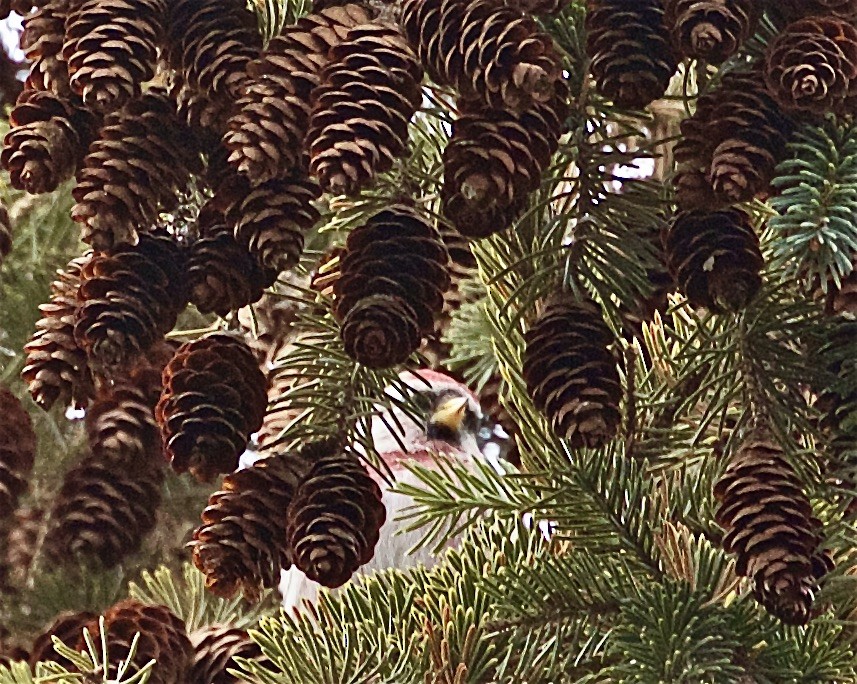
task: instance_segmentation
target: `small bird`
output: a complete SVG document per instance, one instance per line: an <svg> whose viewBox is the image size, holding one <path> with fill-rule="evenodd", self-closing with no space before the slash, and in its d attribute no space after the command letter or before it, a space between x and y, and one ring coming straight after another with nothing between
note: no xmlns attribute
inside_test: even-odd
<svg viewBox="0 0 857 684"><path fill-rule="evenodd" d="M439 453L458 460L466 465L482 457L479 447L478 434L482 424L482 413L477 396L463 384L441 372L424 369L402 373L400 379L421 396L418 403L426 407L424 421L416 422L398 409L376 416L372 422L372 435L375 449L391 472L396 484L419 484L417 477L404 466L409 462L417 462L428 468L434 465L433 456ZM376 474L372 473L381 488L387 515L373 559L359 570L357 574L367 574L381 569L410 567L420 564L430 566L434 561L434 554L431 548L424 547L411 551L426 536L422 530L405 531L406 524L396 519L402 511L414 503L411 497L392 491L392 485ZM284 608L291 609L316 600L319 586L295 567L283 572L280 585ZM388 394L396 394L396 390L390 389Z"/></svg>

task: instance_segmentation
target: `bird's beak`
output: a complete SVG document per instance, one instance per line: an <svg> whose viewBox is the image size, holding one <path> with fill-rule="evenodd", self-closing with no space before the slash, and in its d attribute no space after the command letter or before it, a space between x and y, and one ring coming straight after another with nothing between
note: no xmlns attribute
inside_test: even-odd
<svg viewBox="0 0 857 684"><path fill-rule="evenodd" d="M467 397L457 397L446 400L439 405L429 419L429 424L446 427L453 432L458 432L462 424L467 409L468 401Z"/></svg>

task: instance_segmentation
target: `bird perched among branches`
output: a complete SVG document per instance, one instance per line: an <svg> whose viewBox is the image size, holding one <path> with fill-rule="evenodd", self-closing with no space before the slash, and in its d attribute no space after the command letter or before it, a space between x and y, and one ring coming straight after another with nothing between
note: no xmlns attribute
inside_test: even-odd
<svg viewBox="0 0 857 684"><path fill-rule="evenodd" d="M434 561L434 550L424 546L415 549L425 536L421 530L407 530L407 524L399 519L401 513L414 503L411 497L395 490L398 485L419 483L417 476L406 467L408 463L418 463L429 468L435 466L434 458L438 453L467 465L482 457L479 447L478 435L482 422L482 413L477 396L463 384L444 374L430 369L404 372L400 378L416 392L416 402L423 417L419 422L399 409L381 413L372 420L372 435L374 447L390 474L372 473L382 491L382 500L386 509L386 521L382 528L373 559L359 570L360 575L388 568L405 568L420 564L431 565ZM307 578L299 569L293 567L283 573L280 586L284 608L300 607L306 601L316 601L320 585Z"/></svg>

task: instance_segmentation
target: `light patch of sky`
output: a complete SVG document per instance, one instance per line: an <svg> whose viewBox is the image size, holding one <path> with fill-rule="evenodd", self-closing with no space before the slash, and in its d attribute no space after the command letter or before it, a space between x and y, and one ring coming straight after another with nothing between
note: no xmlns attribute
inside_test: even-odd
<svg viewBox="0 0 857 684"><path fill-rule="evenodd" d="M18 44L19 36L22 29L22 17L14 12L4 21L0 22L0 39L11 58L17 61L23 61L24 55Z"/></svg>

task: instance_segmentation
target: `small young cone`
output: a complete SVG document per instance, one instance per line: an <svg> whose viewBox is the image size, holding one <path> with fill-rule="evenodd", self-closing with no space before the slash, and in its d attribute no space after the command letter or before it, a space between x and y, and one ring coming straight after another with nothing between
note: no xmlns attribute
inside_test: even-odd
<svg viewBox="0 0 857 684"><path fill-rule="evenodd" d="M615 359L607 347L613 340L613 334L604 321L599 307L592 301L576 301L566 293L551 300L525 336L526 346L523 359L522 372L534 404L548 419L556 434L569 441L572 448L595 448L603 445L617 434L621 418L619 408L622 391Z"/></svg>
<svg viewBox="0 0 857 684"><path fill-rule="evenodd" d="M240 681L227 670L238 669L235 657L251 660L262 660L261 648L251 640L245 630L225 625L214 624L194 631L188 636L194 648L194 656L189 679L191 683L222 684L236 684Z"/></svg>
<svg viewBox="0 0 857 684"><path fill-rule="evenodd" d="M662 235L668 269L692 307L704 307L715 313L736 312L746 307L762 286L761 271L764 264L758 237L753 229L748 215L736 208L708 213L699 211L683 212L675 216Z"/></svg>
<svg viewBox="0 0 857 684"><path fill-rule="evenodd" d="M545 102L552 97L556 82L561 74L560 58L552 39L532 18L490 0L405 0L402 6L401 25L405 35L432 79L441 84L455 87L462 99L479 100L490 106L518 111L528 108L535 102Z"/></svg>
<svg viewBox="0 0 857 684"><path fill-rule="evenodd" d="M238 468L238 459L245 449L250 436L261 427L267 404L266 380L251 351L241 337L225 333L214 333L188 343L179 348L164 370L162 395L155 409L156 418L161 429L167 455L177 473L189 472L201 481L211 481L217 473L228 473Z"/></svg>
<svg viewBox="0 0 857 684"><path fill-rule="evenodd" d="M591 60L590 69L599 91L618 106L636 109L641 109L663 96L678 65L678 59L671 45L661 0L589 0L586 20L587 36L586 51Z"/></svg>
<svg viewBox="0 0 857 684"><path fill-rule="evenodd" d="M117 110L129 100L140 95L142 84L152 78L155 73L158 46L162 43L166 18L167 0L85 0L70 13L67 20L62 54L68 68L71 89L82 97L84 104L92 110L104 113Z"/></svg>
<svg viewBox="0 0 857 684"><path fill-rule="evenodd" d="M316 461L307 477L301 484L287 511L287 534L295 565L310 579L330 588L339 587L347 581L357 569L371 560L383 525L386 519L386 511L381 499L381 490L360 462L352 454L336 454Z"/></svg>
<svg viewBox="0 0 857 684"><path fill-rule="evenodd" d="M829 557L818 552L820 521L813 516L810 502L793 470L783 456L782 449L764 429L755 429L745 440L713 491L720 504L715 519L728 532L722 541L724 550L737 555L736 573L753 579L755 596L766 610L788 624L805 625L811 617L814 598L820 578L832 569Z"/></svg>
<svg viewBox="0 0 857 684"><path fill-rule="evenodd" d="M29 415L20 401L9 389L0 385L0 516L7 517L14 511L19 496L25 492L28 486L27 479L34 465L36 448L36 437Z"/></svg>
<svg viewBox="0 0 857 684"><path fill-rule="evenodd" d="M58 400L64 405L72 402L79 407L84 407L95 392L85 350L79 347L74 338L75 315L78 305L77 295L80 285L81 271L90 261L91 255L87 254L72 260L64 270L58 271L58 279L52 283L50 301L39 306L42 317L36 324L36 331L23 348L27 358L21 374L33 399L42 409L49 410Z"/></svg>

